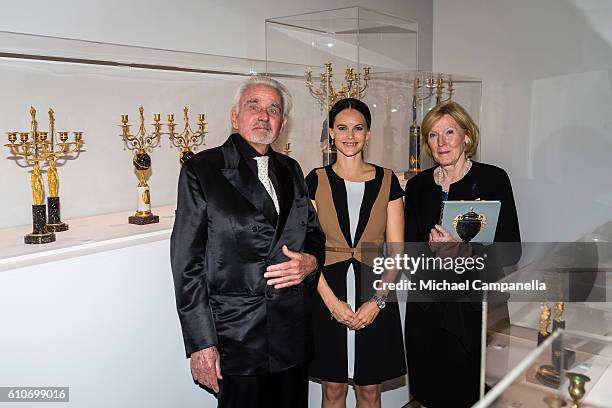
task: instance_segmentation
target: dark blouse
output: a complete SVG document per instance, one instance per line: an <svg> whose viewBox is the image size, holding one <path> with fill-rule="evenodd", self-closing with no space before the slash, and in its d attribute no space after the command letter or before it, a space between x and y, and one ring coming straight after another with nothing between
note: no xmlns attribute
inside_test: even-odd
<svg viewBox="0 0 612 408"><path fill-rule="evenodd" d="M405 337L411 394L420 402L429 407L470 407L478 400L480 371L481 307L479 303L416 303L408 302L406 312ZM494 242L520 242L519 224L511 184L507 173L501 168L473 161L471 169L462 179L450 185L447 200L500 200L501 206ZM442 188L434 182L434 167L422 172L407 182L405 194L405 242L428 242L430 231L439 221L442 204ZM520 243L515 250L505 251L495 264L510 265L520 258ZM500 316L496 320L507 321L507 306L503 301L495 307ZM494 308L489 304L489 322L493 321L491 317Z"/></svg>
<svg viewBox="0 0 612 408"><path fill-rule="evenodd" d="M448 196L448 200L499 200L501 205L494 242L520 242L520 233L518 219L510 179L504 170L495 166L472 161L472 168L462 179L450 185ZM429 232L439 220L442 203L442 188L434 182L434 168L430 168L417 175L407 182L405 196L405 237L407 242L427 242L429 238Z"/></svg>

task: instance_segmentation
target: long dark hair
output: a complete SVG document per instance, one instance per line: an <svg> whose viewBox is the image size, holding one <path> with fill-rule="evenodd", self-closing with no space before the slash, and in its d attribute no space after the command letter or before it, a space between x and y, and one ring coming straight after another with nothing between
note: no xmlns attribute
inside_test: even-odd
<svg viewBox="0 0 612 408"><path fill-rule="evenodd" d="M369 109L367 105L363 102L357 99L351 98L346 98L340 100L335 103L329 112L329 128L333 129L336 116L341 112L346 109L354 109L360 112L364 116L366 123L368 131L371 126L371 114Z"/></svg>

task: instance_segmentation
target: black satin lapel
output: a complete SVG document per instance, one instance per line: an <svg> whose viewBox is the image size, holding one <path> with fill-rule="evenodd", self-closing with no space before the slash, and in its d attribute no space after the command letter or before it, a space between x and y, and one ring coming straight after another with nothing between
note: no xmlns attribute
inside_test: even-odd
<svg viewBox="0 0 612 408"><path fill-rule="evenodd" d="M277 191L277 196L279 203L280 212L276 226L275 234L272 242L271 249L276 244L282 233L286 224L287 219L293 203L294 197L294 183L291 171L285 164L280 162L280 160L276 160L277 167L279 171L279 191Z"/></svg>
<svg viewBox="0 0 612 408"><path fill-rule="evenodd" d="M221 170L225 177L238 191L242 195L256 208L261 212L272 225L276 225L278 216L277 216L273 201L257 177L248 167L241 158L238 164L238 168L229 168Z"/></svg>
<svg viewBox="0 0 612 408"><path fill-rule="evenodd" d="M350 221L348 212L348 208L346 187L343 179L336 175L331 168L331 166L325 167L331 188L332 196L338 219L339 224L348 246L352 248L352 241L350 231Z"/></svg>
<svg viewBox="0 0 612 408"><path fill-rule="evenodd" d="M355 243L359 242L370 218L371 211L381 189L384 171L381 167L376 166L375 179L365 182L364 194L360 209L359 219L356 230L355 237Z"/></svg>

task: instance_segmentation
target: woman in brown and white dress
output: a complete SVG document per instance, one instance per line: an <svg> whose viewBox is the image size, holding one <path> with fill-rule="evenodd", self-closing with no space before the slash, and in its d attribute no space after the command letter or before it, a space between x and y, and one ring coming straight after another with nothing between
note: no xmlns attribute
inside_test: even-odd
<svg viewBox="0 0 612 408"><path fill-rule="evenodd" d="M315 356L311 364L310 375L322 381L323 408L345 407L349 380L354 383L358 407L380 407L381 382L404 375L406 371L400 316L397 302L387 302L385 291L375 292L371 284L362 284L372 277L372 267L362 262L361 243L403 242L404 232L402 190L398 180L391 170L367 163L363 157L363 151L370 137L371 114L366 104L356 99L348 98L336 103L329 112L330 135L337 149L337 160L334 164L311 171L306 178L311 198L315 204L320 222L326 235L326 259L318 285L318 292L313 301L313 315L315 346Z"/></svg>

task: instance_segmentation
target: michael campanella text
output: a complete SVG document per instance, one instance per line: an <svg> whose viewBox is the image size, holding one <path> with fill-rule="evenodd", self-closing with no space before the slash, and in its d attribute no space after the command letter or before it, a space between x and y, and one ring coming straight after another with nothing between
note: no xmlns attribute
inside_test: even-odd
<svg viewBox="0 0 612 408"><path fill-rule="evenodd" d="M379 290L400 291L404 290L411 291L498 291L502 292L517 291L546 291L546 283L536 280L532 280L528 282L484 282L481 280L477 280L458 282L449 282L445 280L421 280L417 282L410 281L409 279L402 279L397 282L384 282L380 279L374 281L373 286L375 290Z"/></svg>

